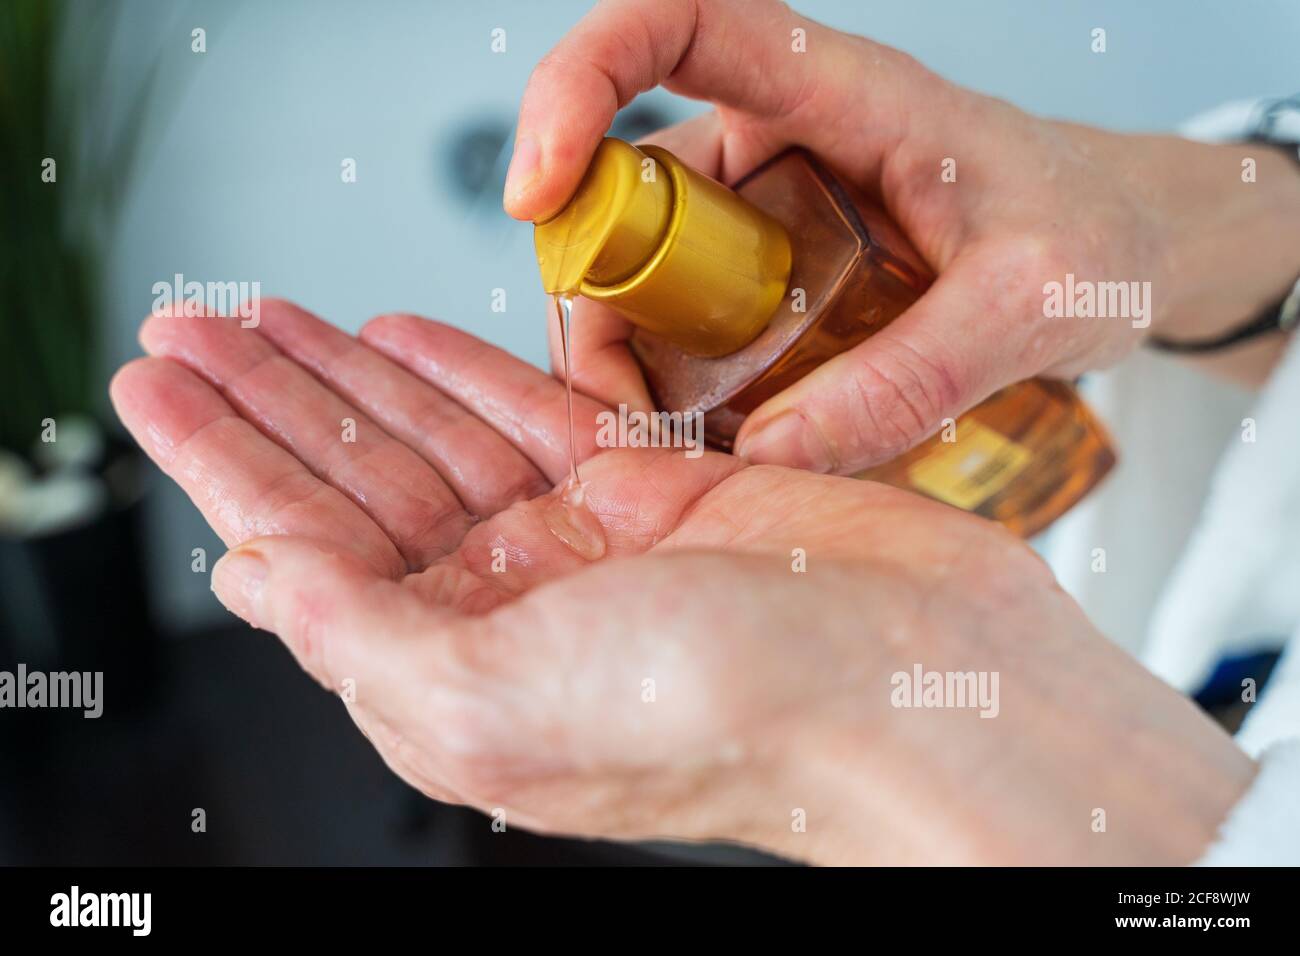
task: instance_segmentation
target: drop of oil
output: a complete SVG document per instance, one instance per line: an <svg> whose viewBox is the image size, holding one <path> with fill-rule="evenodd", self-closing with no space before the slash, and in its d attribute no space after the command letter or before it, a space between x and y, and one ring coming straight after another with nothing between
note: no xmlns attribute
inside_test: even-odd
<svg viewBox="0 0 1300 956"><path fill-rule="evenodd" d="M597 560L605 555L606 543L601 523L585 503L585 489L578 472L574 423L572 382L573 360L571 345L572 296L566 293L555 296L557 317L563 354L568 420L568 433L570 457L570 475L544 509L544 519L552 533L573 551L588 560Z"/></svg>

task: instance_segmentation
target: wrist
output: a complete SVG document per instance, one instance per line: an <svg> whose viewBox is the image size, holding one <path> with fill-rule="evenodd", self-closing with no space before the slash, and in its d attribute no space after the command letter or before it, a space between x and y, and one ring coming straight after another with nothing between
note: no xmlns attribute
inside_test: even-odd
<svg viewBox="0 0 1300 956"><path fill-rule="evenodd" d="M1165 308L1159 310L1151 330L1173 341L1214 338L1237 328L1280 299L1291 287L1300 271L1300 167L1278 148L1260 143L1209 145L1159 137L1152 150L1165 178L1157 193L1167 252Z"/></svg>
<svg viewBox="0 0 1300 956"><path fill-rule="evenodd" d="M1253 778L1256 766L1234 741L1187 700L1097 634L1065 595L1051 595L1018 626L961 626L922 647L911 647L907 659L923 661L926 671L999 674L1000 703L987 720L971 708L898 707L891 699L890 671L912 667L896 659L854 694L827 700L800 717L800 729L782 750L786 764L771 775L791 805L806 811L806 832L779 836L769 847L786 856L821 864L960 865L1184 865L1199 859Z"/></svg>

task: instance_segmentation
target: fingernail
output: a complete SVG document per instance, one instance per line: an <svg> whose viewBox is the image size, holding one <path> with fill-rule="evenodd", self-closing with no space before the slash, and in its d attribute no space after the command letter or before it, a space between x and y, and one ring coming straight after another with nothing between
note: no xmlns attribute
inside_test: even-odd
<svg viewBox="0 0 1300 956"><path fill-rule="evenodd" d="M752 464L775 464L821 473L831 472L834 464L834 457L815 427L796 410L791 409L781 413L744 438L736 452L738 456Z"/></svg>
<svg viewBox="0 0 1300 956"><path fill-rule="evenodd" d="M532 135L526 135L517 140L507 174L504 193L507 201L517 198L537 177L541 168L541 151L538 143Z"/></svg>
<svg viewBox="0 0 1300 956"><path fill-rule="evenodd" d="M268 569L267 563L261 554L251 549L235 549L223 556L213 568L211 587L222 604L233 613L256 627L262 627L262 596Z"/></svg>

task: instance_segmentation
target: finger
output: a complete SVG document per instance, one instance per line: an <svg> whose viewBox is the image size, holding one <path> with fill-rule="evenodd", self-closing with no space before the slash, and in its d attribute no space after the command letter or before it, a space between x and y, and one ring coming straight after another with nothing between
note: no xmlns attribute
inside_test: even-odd
<svg viewBox="0 0 1300 956"><path fill-rule="evenodd" d="M234 321L217 318L153 315L141 326L140 339L147 353L179 361L207 379L243 417L298 458L310 471L348 496L387 533L412 568L423 568L433 560L454 550L473 521L451 489L422 458L276 348L268 339ZM279 308L271 303L265 310L264 322Z"/></svg>
<svg viewBox="0 0 1300 956"><path fill-rule="evenodd" d="M376 572L345 551L303 537L258 537L225 554L212 570L212 590L230 611L257 627L277 634L308 673L329 690L346 693L350 702L399 727L421 711L430 689L423 684L442 660L445 680L454 680L458 670L448 657L449 626L461 618L449 609L432 606L398 582Z"/></svg>
<svg viewBox="0 0 1300 956"><path fill-rule="evenodd" d="M600 302L579 297L574 300L570 337L574 360L570 365L575 389L611 407L626 404L630 411L650 411L653 407L641 370L627 344L634 328L627 319ZM650 135L644 141L658 144L670 150L685 162L708 175L716 174L720 155L721 128L716 113L711 111ZM552 370L559 376L564 368L563 346L558 322L552 320L547 322Z"/></svg>
<svg viewBox="0 0 1300 956"><path fill-rule="evenodd" d="M390 434L422 456L439 474L469 511L481 518L495 514L516 501L527 500L545 493L551 486L533 464L496 431L445 394L341 330L286 302L270 310L264 301L259 332L362 411L373 417Z"/></svg>
<svg viewBox="0 0 1300 956"><path fill-rule="evenodd" d="M261 535L290 534L315 538L352 552L379 574L398 575L406 566L388 536L346 496L308 471L298 459L270 440L237 413L212 386L180 364L166 359L146 358L127 363L114 377L109 392L120 419L152 460L184 490L228 547Z"/></svg>
<svg viewBox="0 0 1300 956"><path fill-rule="evenodd" d="M776 0L733 3L684 0L622 0L598 5L548 54L531 75L521 103L515 149L505 188L505 207L514 218L536 220L553 214L571 196L617 110L640 93L659 84L687 96L708 99L736 113L738 120L723 138L719 172L728 180L791 142L852 159L850 173L863 174L878 167L881 157L901 136L911 110L911 77L924 73L897 51L831 30L798 15ZM847 130L843 114L852 107L856 122Z"/></svg>
<svg viewBox="0 0 1300 956"><path fill-rule="evenodd" d="M213 567L212 590L233 613L279 636L303 668L329 690L346 695L351 705L366 715L365 729L391 728L374 740L397 771L428 793L473 802L464 782L491 760L482 742L491 739L519 741L522 724L509 710L518 693L505 693L492 665L499 657L484 619L463 617L448 608L430 605L407 586L378 575L351 555L299 537L258 538L228 553Z"/></svg>
<svg viewBox="0 0 1300 956"><path fill-rule="evenodd" d="M551 376L504 351L454 327L410 315L394 314L373 319L360 332L362 341L451 396L491 426L532 461L553 484L561 482L569 472L568 413L565 387ZM574 393L574 442L579 463L596 452L596 415L604 406L589 397Z"/></svg>
<svg viewBox="0 0 1300 956"><path fill-rule="evenodd" d="M977 256L955 262L907 312L868 340L832 359L763 404L748 417L737 435L736 454L752 463L777 464L825 473L850 474L895 458L938 430L945 418L955 418L999 388L1032 373L1020 357L1019 334L1014 330L990 336L990 319L1009 307L996 277L990 277Z"/></svg>

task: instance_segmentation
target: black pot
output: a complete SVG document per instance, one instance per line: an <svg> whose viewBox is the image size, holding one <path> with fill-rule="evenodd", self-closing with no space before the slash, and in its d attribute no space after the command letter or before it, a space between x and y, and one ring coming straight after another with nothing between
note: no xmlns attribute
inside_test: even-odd
<svg viewBox="0 0 1300 956"><path fill-rule="evenodd" d="M146 704L155 685L158 637L149 610L144 576L142 479L147 464L137 449L122 442L111 441L98 471L110 488L109 503L101 511L74 526L50 534L26 537L0 536L0 669L12 672L21 661L29 671L102 671L105 705L120 714Z"/></svg>

